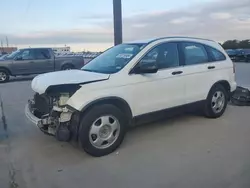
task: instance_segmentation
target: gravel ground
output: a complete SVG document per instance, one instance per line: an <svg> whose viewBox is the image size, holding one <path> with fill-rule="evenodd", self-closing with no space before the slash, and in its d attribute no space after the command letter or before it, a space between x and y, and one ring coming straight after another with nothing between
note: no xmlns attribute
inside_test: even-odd
<svg viewBox="0 0 250 188"><path fill-rule="evenodd" d="M30 78L18 78L9 83L0 85L0 92L3 110L0 111L4 116L6 121L0 121L0 188L12 187L25 188L64 188L95 187L109 188L113 187L126 188L142 187L147 188L157 187L162 188L170 187L177 188L250 188L250 126L249 121L250 107L243 107L230 106L222 118L213 120L193 115L184 115L155 123L139 126L129 131L123 144L115 153L101 158L94 158L68 143L60 143L52 137L43 134L32 124L26 118L24 114L24 107L28 99L32 97L33 93L30 88ZM250 86L250 64L238 63L236 68L238 84L244 86Z"/></svg>

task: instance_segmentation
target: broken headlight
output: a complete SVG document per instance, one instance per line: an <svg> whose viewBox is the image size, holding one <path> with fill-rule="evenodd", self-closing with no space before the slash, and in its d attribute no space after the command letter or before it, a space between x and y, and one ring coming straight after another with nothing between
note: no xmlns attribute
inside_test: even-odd
<svg viewBox="0 0 250 188"><path fill-rule="evenodd" d="M68 93L60 93L58 104L59 106L63 106L66 105L66 104L70 97L70 94Z"/></svg>

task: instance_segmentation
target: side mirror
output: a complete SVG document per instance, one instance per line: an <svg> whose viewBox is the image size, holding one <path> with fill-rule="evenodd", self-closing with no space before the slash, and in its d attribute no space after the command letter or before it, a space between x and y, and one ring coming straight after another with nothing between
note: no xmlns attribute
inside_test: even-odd
<svg viewBox="0 0 250 188"><path fill-rule="evenodd" d="M139 66L135 68L135 73L140 74L148 74L146 73L151 74L156 73L158 72L158 68L155 60L142 60L139 64Z"/></svg>

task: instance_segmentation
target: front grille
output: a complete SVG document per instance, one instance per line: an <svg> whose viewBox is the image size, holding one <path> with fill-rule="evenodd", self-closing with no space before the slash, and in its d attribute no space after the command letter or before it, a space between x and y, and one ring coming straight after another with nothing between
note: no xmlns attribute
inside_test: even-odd
<svg viewBox="0 0 250 188"><path fill-rule="evenodd" d="M44 115L50 113L51 106L50 99L48 96L44 95L39 95L37 92L34 96L34 107L39 114Z"/></svg>

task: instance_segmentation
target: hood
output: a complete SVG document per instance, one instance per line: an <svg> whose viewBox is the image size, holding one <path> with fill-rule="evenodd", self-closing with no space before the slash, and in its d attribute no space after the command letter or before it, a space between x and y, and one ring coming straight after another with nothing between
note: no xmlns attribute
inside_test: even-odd
<svg viewBox="0 0 250 188"><path fill-rule="evenodd" d="M44 94L48 87L53 86L71 84L82 84L90 82L100 81L108 79L110 75L109 74L105 74L90 72L79 70L70 70L66 71L61 71L43 74L36 76L33 80L31 86L34 91L40 94Z"/></svg>

